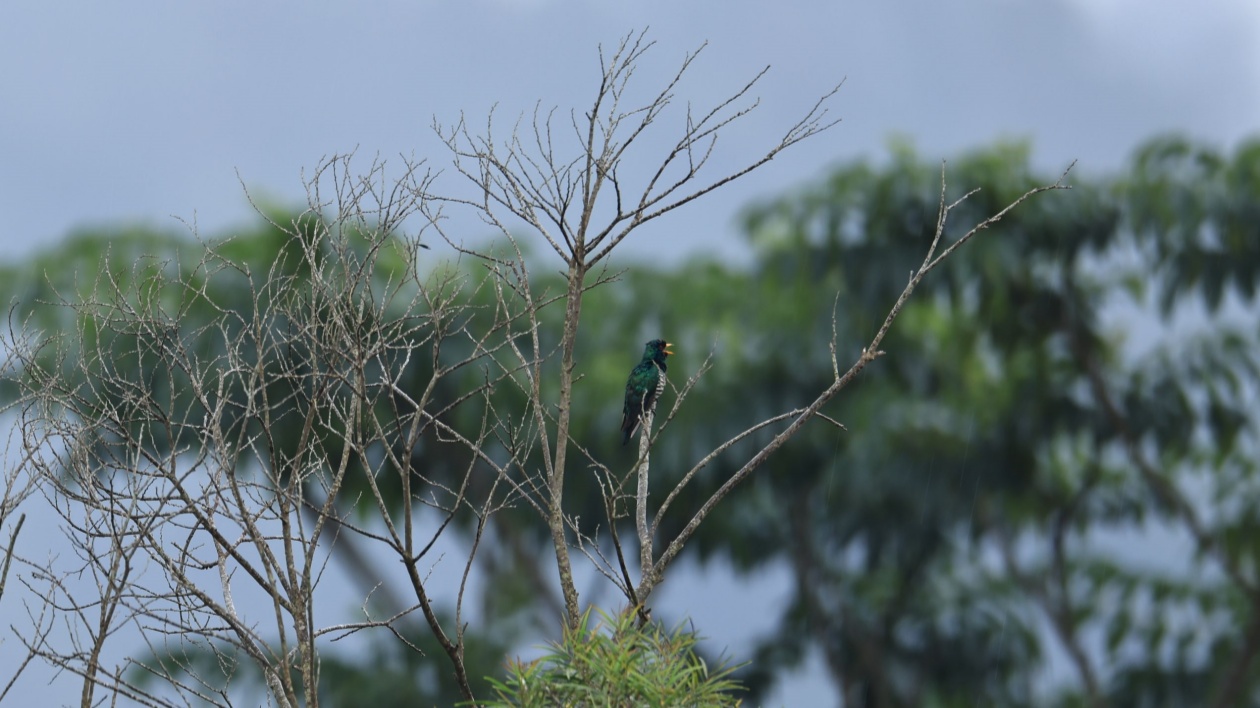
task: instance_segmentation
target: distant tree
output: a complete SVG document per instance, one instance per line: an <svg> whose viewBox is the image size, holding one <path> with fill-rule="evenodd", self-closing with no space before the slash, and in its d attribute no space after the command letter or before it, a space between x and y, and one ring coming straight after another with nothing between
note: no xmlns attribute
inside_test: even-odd
<svg viewBox="0 0 1260 708"><path fill-rule="evenodd" d="M1260 142L1246 142L1229 155L1178 138L1161 138L1141 147L1129 173L1047 196L1003 218L1001 233L949 259L906 306L884 346L890 353L823 411L848 427L848 432L811 425L709 518L691 542L701 558L724 557L748 574L786 562L796 588L775 635L764 639L744 677L757 694L812 650L823 656L842 704L851 706L994 705L1249 705L1260 701L1259 508L1254 401L1260 385L1254 299L1260 264ZM888 166L848 165L807 188L748 210L745 223L756 255L747 271L699 262L665 277L632 268L624 293L652 313L668 302L693 304L691 310L663 316L665 329L691 328L683 351L718 342L720 362L687 401L653 457L662 471L827 385L833 321L841 356L857 356L863 336L880 328L879 305L895 300L935 224L940 168L897 145ZM954 213L966 224L1040 182L1021 145L998 145L950 162L953 180L981 190ZM692 506L735 473L757 439L717 461L679 503ZM1068 657L1075 679L1048 687L1041 678L1053 654ZM666 536L686 518L666 517ZM818 292L839 292L835 303L816 296Z"/></svg>

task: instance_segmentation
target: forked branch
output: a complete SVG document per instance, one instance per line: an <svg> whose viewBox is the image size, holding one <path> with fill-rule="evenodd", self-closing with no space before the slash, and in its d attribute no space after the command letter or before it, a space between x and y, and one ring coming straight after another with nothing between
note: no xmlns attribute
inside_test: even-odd
<svg viewBox="0 0 1260 708"><path fill-rule="evenodd" d="M694 513L690 520L666 546L651 568L641 579L637 594L641 602L646 600L667 569L699 527L720 502L738 485L746 479L808 422L819 415L822 408L841 391L853 382L866 366L885 353L879 348L893 324L923 278L978 233L990 227L1030 198L1047 191L1071 189L1064 181L1076 162L1072 162L1055 183L1031 188L997 212L976 224L942 251L938 252L950 213L978 190L973 190L953 202L946 202L945 166L942 162L941 190L938 217L932 239L921 263L911 274L908 282L884 319L879 329L849 368L840 375L838 365L834 366L835 376L832 383L804 408L785 415L795 416L787 427L775 436L746 462L711 495ZM832 356L836 355L832 342ZM665 501L672 501L673 495Z"/></svg>

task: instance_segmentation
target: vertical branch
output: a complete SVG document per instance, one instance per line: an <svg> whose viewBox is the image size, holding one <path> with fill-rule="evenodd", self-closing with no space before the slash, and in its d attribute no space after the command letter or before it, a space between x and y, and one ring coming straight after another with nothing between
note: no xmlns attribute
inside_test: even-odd
<svg viewBox="0 0 1260 708"><path fill-rule="evenodd" d="M640 426L638 461L636 466L637 486L635 498L635 517L636 529L640 546L640 577L649 577L653 572L654 553L652 531L648 521L649 481L649 450L654 418L654 407L643 411Z"/></svg>
<svg viewBox="0 0 1260 708"><path fill-rule="evenodd" d="M3 562L0 566L0 600L4 596L12 560L17 538L24 524L26 517L25 513L19 515L17 522L10 531L9 538L5 551Z"/></svg>
<svg viewBox="0 0 1260 708"><path fill-rule="evenodd" d="M582 234L575 237L574 257L570 262L566 298L566 307L561 348L559 407L556 425L554 464L548 480L549 491L547 521L556 557L566 616L566 627L575 631L580 620L578 595L573 577L564 520L563 492L571 419L574 356L586 268L582 262Z"/></svg>

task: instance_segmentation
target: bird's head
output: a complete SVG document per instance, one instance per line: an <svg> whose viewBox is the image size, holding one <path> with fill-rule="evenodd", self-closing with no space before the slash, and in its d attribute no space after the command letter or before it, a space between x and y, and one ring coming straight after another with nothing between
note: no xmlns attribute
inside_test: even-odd
<svg viewBox="0 0 1260 708"><path fill-rule="evenodd" d="M675 353L669 349L672 344L662 339L655 339L647 342L643 358L653 360L659 364L663 364L667 356Z"/></svg>

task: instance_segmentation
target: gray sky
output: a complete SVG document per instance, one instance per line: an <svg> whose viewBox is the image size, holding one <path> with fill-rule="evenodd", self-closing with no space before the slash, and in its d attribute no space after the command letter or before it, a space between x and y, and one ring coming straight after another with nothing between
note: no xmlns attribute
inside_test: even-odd
<svg viewBox="0 0 1260 708"><path fill-rule="evenodd" d="M719 153L718 166L732 165L770 142L831 84L847 79L831 110L845 122L731 187L653 226L633 246L638 253L663 245L688 252L735 248L733 218L742 205L817 177L831 164L857 156L880 157L890 134L909 136L930 157L941 157L1006 136L1032 138L1038 164L1053 171L1077 157L1085 174L1116 168L1139 141L1159 131L1177 130L1226 146L1260 127L1260 5L1251 0L1187 4L1135 0L828 2L729 2L502 0L471 1L130 3L38 2L5 2L0 21L0 258L52 242L76 226L134 220L174 226L171 215L196 220L210 234L251 218L237 174L252 191L283 200L300 199L300 172L326 155L358 148L360 156L409 154L442 166L444 157L429 128L433 115L448 123L464 112L477 122L495 102L507 121L535 104L583 108L594 94L597 45L647 25L658 43L638 79L643 92L653 90L684 53L706 40L711 43L678 95L704 105L736 88L765 64L773 68L757 92L763 106Z"/></svg>
<svg viewBox="0 0 1260 708"><path fill-rule="evenodd" d="M364 156L408 154L443 167L444 155L429 128L433 116L448 124L464 112L476 124L496 102L505 123L536 104L583 110L594 94L598 46L647 25L657 44L637 77L642 96L657 88L687 51L711 42L678 94L702 107L738 88L765 64L773 69L756 91L763 105L719 150L717 167L732 166L771 143L829 86L846 79L830 110L844 122L726 189L652 226L630 247L641 256L660 248L742 255L733 220L741 206L819 177L829 165L860 156L879 158L890 135L908 136L926 156L942 157L1004 137L1031 138L1037 165L1056 172L1076 157L1084 174L1116 169L1139 142L1161 131L1179 131L1224 147L1260 130L1260 2L1231 0L1194 4L1124 0L829 2L534 0L331 2L40 2L13 0L0 5L0 256L11 258L61 238L77 226L134 221L177 227L174 216L196 221L212 234L252 218L240 184L273 199L296 202L302 197L300 175L325 155L356 149ZM691 613L701 631L733 650L773 624L774 611L749 621L747 598L706 591L703 607L688 607L695 583L776 597L787 591L785 573L732 582L722 567L673 579L659 598L676 615ZM789 687L780 699L791 705L830 694L814 673ZM0 609L5 627L15 606Z"/></svg>

